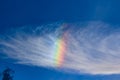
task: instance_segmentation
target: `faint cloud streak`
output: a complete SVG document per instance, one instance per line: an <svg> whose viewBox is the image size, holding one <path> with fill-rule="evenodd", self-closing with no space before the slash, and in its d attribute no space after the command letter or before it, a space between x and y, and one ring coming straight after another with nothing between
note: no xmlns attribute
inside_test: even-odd
<svg viewBox="0 0 120 80"><path fill-rule="evenodd" d="M65 71L70 72L84 73L93 74L120 74L120 28L118 27L113 27L113 25L106 24L102 22L88 22L80 24L76 23L67 25L68 26L67 29L63 30L64 26L55 24L50 25L46 25L45 29L43 29L44 27L43 25L42 28L40 26L35 28L34 30L32 27L29 33L28 32L26 33L24 29L27 29L27 27L23 27L23 29L19 29L13 31L16 31L12 34L7 34L4 36L2 36L6 38L1 38L0 41L1 48L0 49L1 50L3 54L5 54L10 58L17 60L16 63L31 65L35 66L39 66L53 69ZM59 68L56 67L54 63L55 45L58 37L61 32L63 33L63 34L67 32L66 46L67 44L66 51L64 61L61 67ZM51 29L52 26L57 26L56 29ZM42 31L42 36L41 34L39 31ZM49 33L46 32L49 31Z"/></svg>

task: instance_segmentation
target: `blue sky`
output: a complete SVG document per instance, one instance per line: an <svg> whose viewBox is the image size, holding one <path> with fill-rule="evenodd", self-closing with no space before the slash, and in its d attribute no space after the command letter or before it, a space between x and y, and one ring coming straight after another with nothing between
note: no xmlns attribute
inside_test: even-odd
<svg viewBox="0 0 120 80"><path fill-rule="evenodd" d="M0 72L5 69L7 65L15 71L14 80L119 80L120 76L119 62L120 42L119 43L120 38L119 33L120 35L120 10L119 6L120 0L58 0L2 0L0 2ZM57 68L54 64L53 60L54 50L56 40L60 36L65 35L63 34L67 34L67 39L64 41L68 41L67 46L65 61L61 68Z"/></svg>

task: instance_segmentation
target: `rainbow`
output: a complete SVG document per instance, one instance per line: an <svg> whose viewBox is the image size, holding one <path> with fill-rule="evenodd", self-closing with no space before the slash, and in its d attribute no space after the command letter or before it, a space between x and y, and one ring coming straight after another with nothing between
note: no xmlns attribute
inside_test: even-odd
<svg viewBox="0 0 120 80"><path fill-rule="evenodd" d="M64 61L66 49L66 33L64 33L61 35L60 36L56 41L55 50L55 65L58 67L62 66L62 65Z"/></svg>

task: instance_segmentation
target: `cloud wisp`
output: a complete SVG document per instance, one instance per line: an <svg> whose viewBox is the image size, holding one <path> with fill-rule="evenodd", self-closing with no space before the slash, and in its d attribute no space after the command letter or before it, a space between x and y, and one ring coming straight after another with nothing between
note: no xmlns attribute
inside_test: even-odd
<svg viewBox="0 0 120 80"><path fill-rule="evenodd" d="M72 72L82 73L95 74L120 74L120 28L109 25L102 22L85 22L87 23L83 23L79 24L78 23L70 24L58 24L60 25L55 24L42 26L31 28L30 28L28 32L27 29L29 27L23 27L20 29L13 29L14 32L10 33L12 34L7 34L1 37L0 41L1 49L0 47L1 52L10 58L16 60L16 63L31 65L35 66L39 66L52 69L65 71ZM62 61L60 66L55 64L56 62L60 63L61 59Z"/></svg>

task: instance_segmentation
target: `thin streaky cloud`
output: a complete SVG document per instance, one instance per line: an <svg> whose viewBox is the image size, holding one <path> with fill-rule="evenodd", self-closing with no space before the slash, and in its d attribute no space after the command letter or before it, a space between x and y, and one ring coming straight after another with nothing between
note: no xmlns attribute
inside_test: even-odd
<svg viewBox="0 0 120 80"><path fill-rule="evenodd" d="M16 63L21 64L36 66L37 66L54 69L57 70L61 70L67 72L76 72L80 74L84 73L93 74L120 74L120 28L118 27L114 27L114 25L112 25L105 23L92 21L94 22L89 22L78 24L79 23L69 24L53 24L41 26L29 29L29 33L25 31L29 28L26 26L22 27L22 29L13 29L13 30L12 34L7 34L4 36L1 35L0 42L0 49L2 52L4 54L9 58L16 60ZM55 52L56 42L59 38L63 36L65 34L63 41L65 42L66 46L64 56L64 61L60 67L55 66ZM53 26L55 27L53 29L52 25Z"/></svg>

